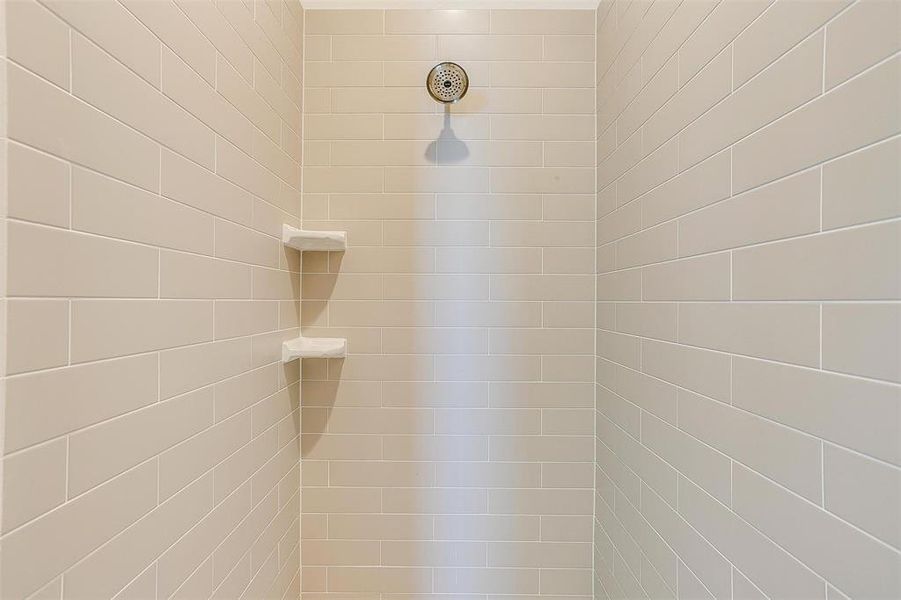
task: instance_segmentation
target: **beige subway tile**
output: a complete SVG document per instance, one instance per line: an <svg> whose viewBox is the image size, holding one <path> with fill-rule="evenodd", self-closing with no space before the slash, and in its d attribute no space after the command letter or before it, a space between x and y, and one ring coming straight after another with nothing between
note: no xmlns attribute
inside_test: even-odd
<svg viewBox="0 0 901 600"><path fill-rule="evenodd" d="M297 213L297 206L290 201L291 196L283 193L284 184L273 173L262 166L249 156L222 138L216 137L216 173L222 177L288 212Z"/></svg>
<svg viewBox="0 0 901 600"><path fill-rule="evenodd" d="M736 465L734 469L734 488L733 507L736 513L819 573L853 595L890 597L901 593L901 581L896 577L869 576L861 571L856 563L869 565L873 573L891 574L898 564L898 553L873 539L814 505L782 489L742 466ZM850 550L857 559L850 562L845 558ZM816 585L822 584L816 577Z"/></svg>
<svg viewBox="0 0 901 600"><path fill-rule="evenodd" d="M491 299L496 300L590 300L594 294L594 278L586 275L515 275L491 275Z"/></svg>
<svg viewBox="0 0 901 600"><path fill-rule="evenodd" d="M595 40L593 35L545 35L543 39L543 46L542 59L548 61L584 61L593 62L595 53Z"/></svg>
<svg viewBox="0 0 901 600"><path fill-rule="evenodd" d="M591 354L593 350L593 336L591 330L555 329L495 329L490 332L489 352L493 354Z"/></svg>
<svg viewBox="0 0 901 600"><path fill-rule="evenodd" d="M134 75L80 35L73 35L72 88L74 94L101 110L131 126L175 151L208 168L212 168L214 164L214 135L212 131L149 84Z"/></svg>
<svg viewBox="0 0 901 600"><path fill-rule="evenodd" d="M749 0L735 3L718 5L679 50L680 85L692 77L715 55L762 13L766 10L773 0Z"/></svg>
<svg viewBox="0 0 901 600"><path fill-rule="evenodd" d="M899 22L899 9L893 2L879 0L858 4L841 14L827 26L826 62L825 67L825 89L832 88L870 66L898 51L901 38L901 22Z"/></svg>
<svg viewBox="0 0 901 600"><path fill-rule="evenodd" d="M730 396L730 381L731 361L729 356L716 352L649 340L642 340L642 371L660 379L723 401L728 401Z"/></svg>
<svg viewBox="0 0 901 600"><path fill-rule="evenodd" d="M387 353L452 354L482 354L488 352L488 332L482 329L464 329L430 328L418 326L412 327L403 327L382 329L382 351Z"/></svg>
<svg viewBox="0 0 901 600"><path fill-rule="evenodd" d="M530 222L508 221L496 221L491 223L491 235L490 239L492 246L505 247L520 247L539 246L545 249L553 247L567 247L574 246L589 247L594 245L594 225L589 222Z"/></svg>
<svg viewBox="0 0 901 600"><path fill-rule="evenodd" d="M677 61L673 58L668 61L661 70L653 76L630 104L624 108L617 119L616 126L616 134L618 139L628 137L648 120L653 114L657 112L678 89L677 72Z"/></svg>
<svg viewBox="0 0 901 600"><path fill-rule="evenodd" d="M849 5L849 0L830 0L830 1L810 3L802 2L776 2L735 39L734 86L738 87L755 75L784 52L789 50L808 35L816 30Z"/></svg>
<svg viewBox="0 0 901 600"><path fill-rule="evenodd" d="M642 495L641 514L648 522L680 557L678 575L685 597L705 597L690 594L695 590L715 598L708 590L714 590L718 597L731 592L731 565L707 539L691 527L682 516L646 487L642 487ZM687 570L683 565L683 559L691 570ZM687 587L686 583L692 584L692 580L698 584ZM685 576L690 573L690 578Z"/></svg>
<svg viewBox="0 0 901 600"><path fill-rule="evenodd" d="M123 63L155 87L159 88L160 52L160 41L146 28L121 4L109 1L97 2L87 6L80 6L61 0L49 0L45 4L49 9Z"/></svg>
<svg viewBox="0 0 901 600"><path fill-rule="evenodd" d="M244 372L250 368L251 344L249 339L238 339L171 350L160 353L160 397L166 398L198 388Z"/></svg>
<svg viewBox="0 0 901 600"><path fill-rule="evenodd" d="M543 251L543 273L551 275L573 275L594 273L595 269L595 248L575 248L545 247Z"/></svg>
<svg viewBox="0 0 901 600"><path fill-rule="evenodd" d="M692 165L748 135L788 112L819 96L822 90L822 73L818 67L822 64L823 34L819 33L792 50L760 74L686 128L679 136L679 163L682 168ZM735 185L739 189L748 189Z"/></svg>
<svg viewBox="0 0 901 600"><path fill-rule="evenodd" d="M136 357L10 378L7 384L7 417L23 425L6 435L5 450L10 452L113 417L157 401L157 361L154 355ZM134 392L123 396L120 391L133 384Z"/></svg>
<svg viewBox="0 0 901 600"><path fill-rule="evenodd" d="M463 221L431 222L411 221L383 221L384 244L392 246L487 246L489 240L488 223Z"/></svg>
<svg viewBox="0 0 901 600"><path fill-rule="evenodd" d="M61 439L30 449L5 458L2 462L4 473L3 491L4 495L4 512L2 522L2 531L7 532L60 505L66 500L66 476L67 448L65 440Z"/></svg>
<svg viewBox="0 0 901 600"><path fill-rule="evenodd" d="M485 489L447 488L409 488L391 487L383 490L383 512L388 513L417 514L428 513L478 514L485 514L487 507L487 495Z"/></svg>
<svg viewBox="0 0 901 600"><path fill-rule="evenodd" d="M251 294L251 270L249 266L227 261L180 253L163 251L160 255L160 294L162 298L249 298Z"/></svg>
<svg viewBox="0 0 901 600"><path fill-rule="evenodd" d="M16 67L11 67L8 72L9 106L9 137L58 156L122 179L148 190L157 190L159 185L159 146L147 138L71 96Z"/></svg>
<svg viewBox="0 0 901 600"><path fill-rule="evenodd" d="M305 69L304 85L313 88L342 88L376 87L384 84L384 63L379 62L346 61L342 62L306 62Z"/></svg>
<svg viewBox="0 0 901 600"><path fill-rule="evenodd" d="M309 192L368 193L381 192L385 189L386 181L385 170L381 168L367 167L310 167L305 170L305 187ZM404 191L420 191L415 189L409 189ZM403 191L398 188L392 191Z"/></svg>
<svg viewBox="0 0 901 600"><path fill-rule="evenodd" d="M440 539L488 541L501 540L537 540L539 533L539 519L533 516L493 515L435 515L435 538Z"/></svg>
<svg viewBox="0 0 901 600"><path fill-rule="evenodd" d="M896 304L825 304L822 308L822 365L824 369L897 382L901 382L901 308Z"/></svg>
<svg viewBox="0 0 901 600"><path fill-rule="evenodd" d="M195 301L119 300L78 300L72 302L71 345L71 362L79 362L167 348L182 345L208 341L212 338L212 302Z"/></svg>
<svg viewBox="0 0 901 600"><path fill-rule="evenodd" d="M380 277L383 285L382 295L385 299L398 300L488 300L489 292L489 279L487 275L454 274L432 275L416 275L386 274Z"/></svg>
<svg viewBox="0 0 901 600"><path fill-rule="evenodd" d="M393 10L385 12L385 33L391 34L429 33L444 34L453 34L457 33L470 34L488 33L489 25L489 11L480 10Z"/></svg>
<svg viewBox="0 0 901 600"><path fill-rule="evenodd" d="M468 382L384 382L382 386L384 397L382 404L386 407L453 407L457 408L478 407L488 407L488 384Z"/></svg>
<svg viewBox="0 0 901 600"><path fill-rule="evenodd" d="M488 461L488 436L433 436L395 435L393 436L383 436L384 460L419 461Z"/></svg>
<svg viewBox="0 0 901 600"><path fill-rule="evenodd" d="M583 383L569 382L552 383L548 382L491 382L490 387L490 405L494 407L519 408L586 408L593 405L593 385Z"/></svg>
<svg viewBox="0 0 901 600"><path fill-rule="evenodd" d="M12 597L26 597L97 548L156 506L156 490L157 470L155 462L149 462L72 501L31 524L5 537L2 564L4 575L1 594Z"/></svg>
<svg viewBox="0 0 901 600"><path fill-rule="evenodd" d="M631 236L618 240L615 245L615 263L618 268L627 268L652 264L676 258L681 249L681 238L676 223L669 222L640 232Z"/></svg>
<svg viewBox="0 0 901 600"><path fill-rule="evenodd" d="M354 119L356 113L432 113L435 109L434 101L428 95L426 91L419 87L336 87L332 88L310 88L305 90L306 96L305 114L328 113L343 114L349 119ZM321 91L326 94L327 99L321 102L316 95ZM371 123L370 127L377 126Z"/></svg>
<svg viewBox="0 0 901 600"><path fill-rule="evenodd" d="M645 267L641 272L641 283L642 299L651 301L662 300L688 301L693 300L729 300L731 293L730 285L731 279L731 258L728 252L699 257L679 260Z"/></svg>
<svg viewBox="0 0 901 600"><path fill-rule="evenodd" d="M335 379L341 377L348 380L390 381L430 381L434 379L434 365L430 356L405 355L352 355L341 363L337 362L330 367L329 377Z"/></svg>
<svg viewBox="0 0 901 600"><path fill-rule="evenodd" d="M545 542L493 542L489 543L489 567L502 567L565 568L582 568L590 566L591 553L589 545L581 543Z"/></svg>
<svg viewBox="0 0 901 600"><path fill-rule="evenodd" d="M901 140L895 138L823 165L822 216L824 230L894 217L901 215L901 180L895 176L895 167L901 159ZM848 202L853 197L856 201Z"/></svg>
<svg viewBox="0 0 901 600"><path fill-rule="evenodd" d="M578 115L491 115L491 138L499 140L526 140L541 141L546 143L554 141L571 143L580 141L585 142L593 141L594 131L593 120L590 116ZM561 166L585 166L583 165L557 165ZM581 144L582 149L589 145ZM544 164L549 167L556 165Z"/></svg>
<svg viewBox="0 0 901 600"><path fill-rule="evenodd" d="M542 210L541 199L538 195L502 194L439 194L437 198L437 218L445 220L467 219L465 220L488 219L516 220L525 219L541 220Z"/></svg>
<svg viewBox="0 0 901 600"><path fill-rule="evenodd" d="M169 498L178 492L199 476L209 470L250 441L251 423L251 416L248 411L220 423L176 445L160 454L160 472L159 489L161 499Z"/></svg>
<svg viewBox="0 0 901 600"><path fill-rule="evenodd" d="M73 229L159 246L203 254L212 254L213 244L213 217L136 188L132 188L115 180L75 167L72 174L71 210ZM179 223L179 227L173 228L171 223Z"/></svg>
<svg viewBox="0 0 901 600"><path fill-rule="evenodd" d="M161 175L162 195L188 205L224 218L249 226L252 221L253 200L248 192L229 181L163 148L161 158L162 171Z"/></svg>
<svg viewBox="0 0 901 600"><path fill-rule="evenodd" d="M333 461L329 464L329 484L335 486L366 487L427 487L435 484L435 466L429 463L419 462ZM332 560L329 564L357 564L353 562L342 563Z"/></svg>
<svg viewBox="0 0 901 600"><path fill-rule="evenodd" d="M442 35L437 38L438 55L463 60L492 61L528 61L540 60L542 52L542 40L539 36L519 35L500 36L490 35L473 35L468 31L463 35Z"/></svg>
<svg viewBox="0 0 901 600"><path fill-rule="evenodd" d="M679 428L682 430L815 502L821 502L822 494L820 442L814 438L724 404L686 392L679 392ZM784 456L793 456L793 461L785 461Z"/></svg>
<svg viewBox="0 0 901 600"><path fill-rule="evenodd" d="M733 403L743 409L783 424L892 463L901 465L901 451L895 443L899 429L898 422L897 391L891 385L779 364L736 357L734 361ZM849 427L849 423L858 423L859 426Z"/></svg>
<svg viewBox="0 0 901 600"><path fill-rule="evenodd" d="M384 32L383 27L384 12L379 10L312 10L305 13L305 23L308 34L326 34L330 35L341 34L368 34L373 33L380 34Z"/></svg>
<svg viewBox="0 0 901 600"><path fill-rule="evenodd" d="M303 543L302 554L303 565L326 565L331 567L336 566L372 565L379 563L379 555L380 545L378 541L347 541L325 540L309 540Z"/></svg>
<svg viewBox="0 0 901 600"><path fill-rule="evenodd" d="M649 116L643 128L643 142L646 153L658 147L728 95L731 90L731 75L732 53L728 47L702 69L699 74L680 89L655 113Z"/></svg>
<svg viewBox="0 0 901 600"><path fill-rule="evenodd" d="M158 250L151 248L63 230L13 222L8 225L8 241L10 253L10 263L8 269L8 289L10 295L51 296L87 296L152 297L157 295Z"/></svg>
<svg viewBox="0 0 901 600"><path fill-rule="evenodd" d="M592 11L584 10L492 10L491 15L491 34L508 34L515 33L577 35L586 35L594 33L594 16Z"/></svg>
<svg viewBox="0 0 901 600"><path fill-rule="evenodd" d="M115 600L124 600L130 597L152 597L156 595L156 564L152 564L127 585L119 591L117 595L112 598Z"/></svg>
<svg viewBox="0 0 901 600"><path fill-rule="evenodd" d="M92 554L66 573L64 587L75 595L85 597L104 597L113 595L140 573L151 562L202 518L213 507L212 488L212 478L207 476L195 482L145 516L131 527Z"/></svg>
<svg viewBox="0 0 901 600"><path fill-rule="evenodd" d="M700 0L695 2L680 4L673 13L671 18L661 27L657 37L651 40L642 57L642 69L646 73L645 80L651 74L656 73L707 16L718 3L710 0ZM610 19L609 23L614 23L616 19Z"/></svg>
<svg viewBox="0 0 901 600"><path fill-rule="evenodd" d="M613 300L632 301L641 299L642 282L641 277L641 270L637 269L624 270L607 273L603 273L598 276L596 282L596 298L600 301L609 301Z"/></svg>
<svg viewBox="0 0 901 600"><path fill-rule="evenodd" d="M278 254L281 246L280 241L271 237L221 219L215 219L215 252L217 257L274 268L278 266Z"/></svg>
<svg viewBox="0 0 901 600"><path fill-rule="evenodd" d="M819 364L820 344L820 328L819 307L812 304L726 303L684 303L679 306L678 341L691 345L740 354L815 367Z"/></svg>
<svg viewBox="0 0 901 600"><path fill-rule="evenodd" d="M508 64L489 63L490 76L489 80L492 87L535 88L588 88L593 86L594 80L594 71L590 62L512 62Z"/></svg>
<svg viewBox="0 0 901 600"><path fill-rule="evenodd" d="M272 331L278 329L278 305L274 302L228 300L216 302L215 310L214 333L216 339L223 339L250 335Z"/></svg>
<svg viewBox="0 0 901 600"><path fill-rule="evenodd" d="M824 447L824 488L825 494L824 507L830 512L870 533L897 548L901 531L900 515L896 509L901 500L901 475L897 469L870 459L863 455L847 451L827 443Z"/></svg>
<svg viewBox="0 0 901 600"><path fill-rule="evenodd" d="M593 492L589 490L559 490L541 489L525 490L498 489L489 491L489 507L492 514L523 515L587 515L592 514L592 500Z"/></svg>
<svg viewBox="0 0 901 600"><path fill-rule="evenodd" d="M238 33L214 4L203 2L193 2L185 0L175 0L179 7L203 34L241 75L248 82L252 81L253 55Z"/></svg>
<svg viewBox="0 0 901 600"><path fill-rule="evenodd" d="M679 222L679 248L681 256L746 245L813 232L819 230L820 176L819 170L812 170L738 196L682 218Z"/></svg>
<svg viewBox="0 0 901 600"><path fill-rule="evenodd" d="M567 89L541 89L542 113L547 114L595 114L593 89L583 89L569 88ZM501 89L499 93L505 90Z"/></svg>
<svg viewBox="0 0 901 600"><path fill-rule="evenodd" d="M435 58L436 48L436 40L434 36L428 35L371 35L367 36L344 35L332 37L331 45L331 61L384 61L409 60L411 56L421 60Z"/></svg>
<svg viewBox="0 0 901 600"><path fill-rule="evenodd" d="M250 79L246 75L235 70L235 67L218 54L216 70L216 90L242 114L273 140L278 140L280 133L279 116L249 84Z"/></svg>
<svg viewBox="0 0 901 600"><path fill-rule="evenodd" d="M594 444L594 439L590 436L537 436L498 436L490 438L490 453L493 460L508 461L571 462L588 462L592 460ZM572 514L567 512L557 513L549 511L553 514Z"/></svg>
<svg viewBox="0 0 901 600"><path fill-rule="evenodd" d="M8 216L15 218L63 227L69 227L69 177L70 167L65 163L51 156L18 144L9 144L7 148L8 172L7 196L8 206ZM29 6L24 3L15 3L17 5Z"/></svg>
<svg viewBox="0 0 901 600"><path fill-rule="evenodd" d="M136 0L128 0L124 6L152 31L170 48L185 61L211 85L215 84L215 62L216 50L214 46L175 4L170 2L143 2Z"/></svg>
<svg viewBox="0 0 901 600"><path fill-rule="evenodd" d="M680 481L680 512L690 524L717 546L726 558L743 566L744 571L768 596L811 597L821 598L824 592L822 580L795 558L726 507L716 501L683 477ZM743 469L740 465L734 465L733 477L737 478ZM736 507L739 492L736 487L732 507Z"/></svg>
<svg viewBox="0 0 901 600"><path fill-rule="evenodd" d="M18 1L10 4L7 9L6 19L8 24L6 55L20 65L64 88L69 90L69 29L66 24L44 7L34 1Z"/></svg>
<svg viewBox="0 0 901 600"><path fill-rule="evenodd" d="M158 404L118 418L70 436L68 460L68 494L75 496L153 456L165 449L191 436L212 424L213 416L213 390L207 389Z"/></svg>
<svg viewBox="0 0 901 600"><path fill-rule="evenodd" d="M6 302L6 335L4 352L6 363L6 373L11 374L67 365L69 358L69 303L65 300L11 299Z"/></svg>
<svg viewBox="0 0 901 600"><path fill-rule="evenodd" d="M737 251L733 255L733 298L737 300L830 300L834 299L863 300L885 300L898 298L901 287L901 269L897 246L901 230L895 222L806 237Z"/></svg>
<svg viewBox="0 0 901 600"><path fill-rule="evenodd" d="M438 380L463 381L535 381L540 379L540 362L537 356L444 355L435 357L436 367L436 376Z"/></svg>
<svg viewBox="0 0 901 600"><path fill-rule="evenodd" d="M538 592L539 586L538 578L539 571L535 569L469 568L458 567L458 568L435 569L435 588L439 593L464 594L482 593L487 592L493 594L533 594Z"/></svg>
<svg viewBox="0 0 901 600"><path fill-rule="evenodd" d="M624 303L616 305L616 330L622 333L644 337L672 341L676 341L678 333L682 333L677 327L677 322L680 317L677 311L677 305L669 303Z"/></svg>
<svg viewBox="0 0 901 600"><path fill-rule="evenodd" d="M842 86L833 89L811 103L744 139L733 147L733 191L741 191L896 134L901 128L901 118L897 110L901 59L892 59ZM842 115L860 113L852 128L839 128L834 125L841 122ZM857 109L865 105L868 110L861 112Z"/></svg>
<svg viewBox="0 0 901 600"><path fill-rule="evenodd" d="M489 182L488 170L484 168L468 167L440 166L442 167L388 167L384 169L384 191L395 193L435 193L439 192L460 193L481 193L488 192ZM380 176L383 170L378 170Z"/></svg>
<svg viewBox="0 0 901 600"><path fill-rule="evenodd" d="M645 411L669 423L674 425L678 422L677 413L677 389L672 385L629 368L617 367L613 384L608 386L620 396Z"/></svg>
<svg viewBox="0 0 901 600"><path fill-rule="evenodd" d="M437 271L441 273L539 273L541 269L541 250L536 248L452 248L437 248Z"/></svg>

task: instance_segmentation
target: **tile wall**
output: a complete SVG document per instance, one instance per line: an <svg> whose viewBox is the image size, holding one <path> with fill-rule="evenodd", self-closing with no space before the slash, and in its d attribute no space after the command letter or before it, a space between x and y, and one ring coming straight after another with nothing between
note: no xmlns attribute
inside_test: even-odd
<svg viewBox="0 0 901 600"><path fill-rule="evenodd" d="M298 335L300 256L279 243L281 223L300 223L302 10L298 2L12 0L4 3L6 41L4 106L8 113L8 141L4 141L7 205L5 421L1 435L2 513L0 520L0 597L7 599L280 598L299 594L299 366L280 364L280 340Z"/></svg>
<svg viewBox="0 0 901 600"><path fill-rule="evenodd" d="M901 137L901 3L881 0L674 1L602 2L598 10L598 221L596 595L601 598L901 598L901 296Z"/></svg>
<svg viewBox="0 0 901 600"><path fill-rule="evenodd" d="M306 24L304 226L348 231L350 247L344 254L304 255L302 326L307 335L348 337L350 355L344 360L303 362L303 587L306 598L394 598L396 594L450 594L443 597L558 596L588 597L592 592L594 357L594 11L417 10L357 11L308 10ZM424 84L429 69L440 60L456 60L468 71L472 86L464 100L447 111L429 97Z"/></svg>

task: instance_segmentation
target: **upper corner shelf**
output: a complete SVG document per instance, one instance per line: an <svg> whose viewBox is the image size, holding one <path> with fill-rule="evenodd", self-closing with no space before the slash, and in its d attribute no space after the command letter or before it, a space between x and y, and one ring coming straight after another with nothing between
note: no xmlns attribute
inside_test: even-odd
<svg viewBox="0 0 901 600"><path fill-rule="evenodd" d="M347 246L346 236L346 232L340 231L319 231L303 230L284 224L282 240L285 245L301 251L338 251L345 250Z"/></svg>

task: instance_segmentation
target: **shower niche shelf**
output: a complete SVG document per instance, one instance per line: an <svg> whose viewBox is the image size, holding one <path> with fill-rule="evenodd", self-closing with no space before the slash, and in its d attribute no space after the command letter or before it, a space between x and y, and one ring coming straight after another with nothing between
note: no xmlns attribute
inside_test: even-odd
<svg viewBox="0 0 901 600"><path fill-rule="evenodd" d="M345 251L347 244L345 231L316 231L299 229L285 224L283 228L282 242L287 246L302 251Z"/></svg>
<svg viewBox="0 0 901 600"><path fill-rule="evenodd" d="M317 338L299 337L282 343L282 362L286 363L299 358L344 358L346 354L346 339L340 338Z"/></svg>

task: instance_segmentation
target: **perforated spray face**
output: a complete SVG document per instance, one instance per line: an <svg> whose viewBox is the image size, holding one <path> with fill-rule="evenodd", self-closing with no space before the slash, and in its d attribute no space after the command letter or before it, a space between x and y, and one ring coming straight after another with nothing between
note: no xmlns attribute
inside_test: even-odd
<svg viewBox="0 0 901 600"><path fill-rule="evenodd" d="M436 100L442 103L455 103L465 96L469 85L468 76L463 68L452 62L444 62L435 66L429 73L427 79L427 88L431 96Z"/></svg>

